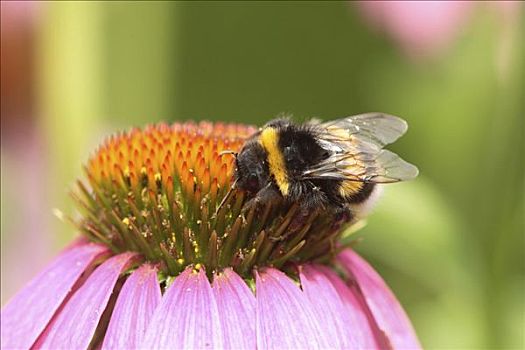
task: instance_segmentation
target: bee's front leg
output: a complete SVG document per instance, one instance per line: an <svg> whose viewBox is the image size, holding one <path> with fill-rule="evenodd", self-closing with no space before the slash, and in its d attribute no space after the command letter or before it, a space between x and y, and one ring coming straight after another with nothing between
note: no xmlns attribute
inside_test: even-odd
<svg viewBox="0 0 525 350"><path fill-rule="evenodd" d="M241 213L244 216L245 213L250 211L254 206L255 208L261 204L269 203L276 200L280 200L282 197L278 191L278 190L273 187L271 183L258 191L256 195L245 203L242 208Z"/></svg>

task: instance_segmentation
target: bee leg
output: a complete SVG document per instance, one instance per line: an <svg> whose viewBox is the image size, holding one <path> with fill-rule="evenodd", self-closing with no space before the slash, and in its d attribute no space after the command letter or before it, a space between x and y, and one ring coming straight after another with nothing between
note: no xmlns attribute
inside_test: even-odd
<svg viewBox="0 0 525 350"><path fill-rule="evenodd" d="M244 217L244 214L250 211L253 207L257 208L261 204L269 203L274 201L280 199L280 194L269 184L258 192L254 197L246 202L241 210L241 213Z"/></svg>
<svg viewBox="0 0 525 350"><path fill-rule="evenodd" d="M333 229L338 229L345 224L349 223L350 222L355 218L351 210L351 209L346 206L342 206L335 209L335 215L334 220L332 224Z"/></svg>
<svg viewBox="0 0 525 350"><path fill-rule="evenodd" d="M351 210L347 207L341 207L336 209L336 213L335 220L338 222L347 222L352 220L353 216Z"/></svg>
<svg viewBox="0 0 525 350"><path fill-rule="evenodd" d="M287 230L288 232L287 236L301 229L308 220L308 218L312 215L314 215L321 209L317 208L311 208L303 206L301 206L298 211L296 215L293 218Z"/></svg>
<svg viewBox="0 0 525 350"><path fill-rule="evenodd" d="M315 215L318 211L319 212L327 210L326 206L327 200L326 195L319 187L315 186L309 191L306 192L309 194L303 196L296 201L300 203L299 209L297 213L294 217L289 227L289 231L292 232L301 228L311 215Z"/></svg>
<svg viewBox="0 0 525 350"><path fill-rule="evenodd" d="M255 210L259 204L260 202L260 200L257 196L247 201L242 207L240 215L242 216L244 222L246 220L246 216L245 214L249 212L253 209Z"/></svg>

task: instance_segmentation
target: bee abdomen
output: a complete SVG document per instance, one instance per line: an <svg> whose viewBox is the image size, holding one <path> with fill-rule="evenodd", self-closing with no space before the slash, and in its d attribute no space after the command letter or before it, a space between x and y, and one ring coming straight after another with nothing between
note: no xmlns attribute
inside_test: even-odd
<svg viewBox="0 0 525 350"><path fill-rule="evenodd" d="M359 183L360 187L359 189L348 196L347 195L346 200L348 203L355 204L359 204L365 202L371 195L376 185L373 183Z"/></svg>

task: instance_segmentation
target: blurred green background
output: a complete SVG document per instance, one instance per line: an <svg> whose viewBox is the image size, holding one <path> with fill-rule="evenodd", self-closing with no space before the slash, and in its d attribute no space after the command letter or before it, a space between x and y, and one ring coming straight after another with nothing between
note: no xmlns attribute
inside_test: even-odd
<svg viewBox="0 0 525 350"><path fill-rule="evenodd" d="M390 148L419 167L421 176L414 182L390 185L360 235L364 239L357 248L382 274L407 310L425 348L524 348L524 135L525 100L524 7L519 3L388 3L302 2L257 3L83 2L30 3L2 2L2 173L1 182L2 304L74 236L74 230L51 215L54 207L70 213L73 209L66 190L81 173L81 165L104 136L116 130L163 120L210 119L261 124L281 112L291 113L298 120L314 117L329 119L370 111L382 111L404 117L411 126L407 135Z"/></svg>

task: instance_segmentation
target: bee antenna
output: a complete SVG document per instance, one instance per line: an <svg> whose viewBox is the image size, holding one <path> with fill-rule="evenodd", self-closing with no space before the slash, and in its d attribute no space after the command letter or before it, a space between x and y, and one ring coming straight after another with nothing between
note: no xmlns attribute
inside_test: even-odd
<svg viewBox="0 0 525 350"><path fill-rule="evenodd" d="M230 154L234 156L236 159L238 155L238 153L237 152L230 150L224 150L220 152L219 151L219 156L224 156L222 155Z"/></svg>
<svg viewBox="0 0 525 350"><path fill-rule="evenodd" d="M233 191L236 187L237 181L239 180L235 179L230 188L223 199L222 200L216 210L214 215L216 218L219 212L226 203L231 196L233 192Z"/></svg>

